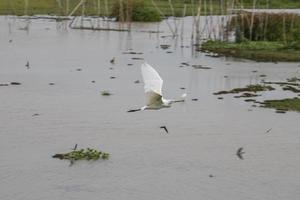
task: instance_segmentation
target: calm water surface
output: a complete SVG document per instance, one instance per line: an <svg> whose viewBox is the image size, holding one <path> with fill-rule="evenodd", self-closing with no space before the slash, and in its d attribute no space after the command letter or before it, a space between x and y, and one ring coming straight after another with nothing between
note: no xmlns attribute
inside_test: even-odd
<svg viewBox="0 0 300 200"><path fill-rule="evenodd" d="M165 22L145 24L133 24L133 30L159 30L163 33L128 32L106 32L68 29L64 23L59 23L49 20L32 20L27 31L21 30L26 24L23 20L12 18L0 17L0 83L21 82L20 86L0 87L0 200L7 200L101 199L110 200L199 199L214 200L223 199L279 200L283 199L296 200L300 198L300 136L300 113L277 114L271 109L254 108L251 104L226 94L221 101L211 93L221 90L226 90L251 84L260 83L262 79L270 81L283 81L287 78L300 75L299 63L258 63L250 61L208 57L203 53L194 53L190 40L192 18L185 18L184 38L175 40L168 36L170 32ZM184 91L188 94L186 102L175 104L169 109L131 113L125 113L129 109L139 108L144 105L143 84L133 82L142 79L140 71L141 60L132 60L133 57L142 58L155 67L164 80L163 92L166 98L179 98ZM69 151L77 143L81 148L92 147L108 152L112 155L108 161L76 162L71 168L67 162L51 158L53 154ZM264 92L257 100L287 97L295 94L278 91ZM179 67L183 62L211 67L210 71L188 67ZM235 154L238 147L244 147L244 160L239 160ZM114 95L107 97L100 96L103 90L109 90ZM164 43L172 46L165 51L159 47ZM142 52L138 55L122 54L128 51ZM160 129L162 125L168 126L169 134ZM114 66L109 62L114 56L116 60ZM30 70L24 66L28 60L30 64ZM190 101L197 97L199 101ZM39 116L31 116L38 112ZM268 77L261 78L263 74ZM264 133L271 128L269 133Z"/></svg>

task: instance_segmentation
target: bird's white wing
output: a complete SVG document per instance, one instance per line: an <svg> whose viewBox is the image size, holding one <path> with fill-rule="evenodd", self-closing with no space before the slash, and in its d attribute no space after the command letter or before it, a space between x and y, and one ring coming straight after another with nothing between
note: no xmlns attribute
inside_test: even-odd
<svg viewBox="0 0 300 200"><path fill-rule="evenodd" d="M148 64L147 63L143 63L145 64L142 64L141 68L144 84L145 84L144 87L146 93L150 91L152 91L160 95L162 95L162 89L163 81L156 70Z"/></svg>
<svg viewBox="0 0 300 200"><path fill-rule="evenodd" d="M144 83L144 87L146 95L146 105L150 105L156 103L158 103L158 101L161 101L162 95L162 89L163 81L156 70L148 64L147 63L143 63L141 67L142 75Z"/></svg>

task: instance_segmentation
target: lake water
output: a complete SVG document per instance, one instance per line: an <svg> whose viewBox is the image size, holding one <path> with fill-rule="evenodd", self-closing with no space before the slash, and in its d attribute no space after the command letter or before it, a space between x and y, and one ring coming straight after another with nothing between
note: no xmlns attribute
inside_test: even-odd
<svg viewBox="0 0 300 200"><path fill-rule="evenodd" d="M52 20L41 19L31 20L28 31L22 29L27 23L23 20L12 17L0 17L0 83L19 82L23 85L0 86L0 200L52 200L56 199L123 200L175 200L192 199L221 200L227 199L236 200L246 199L257 200L298 200L300 196L300 135L300 113L292 112L277 114L271 109L260 108L229 95L224 95L221 101L212 93L258 83L263 79L269 81L284 81L288 78L300 75L299 63L258 63L253 61L207 57L205 53L195 52L191 43L191 30L192 18L185 18L183 37L176 40L169 37L170 33L167 23L142 23L132 24L134 32L112 32L68 29L66 22L58 23ZM131 59L135 57L142 58L155 68L164 80L163 93L166 98L180 99L182 93L188 93L186 102L174 104L171 108L154 111L127 113L127 110L142 107L144 103L144 94L140 66L145 61ZM76 144L81 148L91 147L110 153L110 160L89 162L79 161L69 168L69 162L52 158L52 154L67 152ZM296 96L292 93L279 91L263 92L259 100ZM179 67L182 62L210 67L208 70L195 69L190 66ZM239 147L245 148L244 160L240 160L235 154ZM104 90L110 91L113 95L104 97L100 94ZM137 30L163 31L161 33L146 33ZM170 130L168 135L159 127L164 125ZM136 55L122 54L129 51L142 52ZM169 49L164 50L159 47L164 44L171 45ZM109 62L114 56L116 60L115 65ZM140 79L139 85L133 82ZM29 61L29 70L25 65ZM259 75L268 75L264 79ZM190 101L195 97L199 101ZM173 20L168 21L173 27Z"/></svg>

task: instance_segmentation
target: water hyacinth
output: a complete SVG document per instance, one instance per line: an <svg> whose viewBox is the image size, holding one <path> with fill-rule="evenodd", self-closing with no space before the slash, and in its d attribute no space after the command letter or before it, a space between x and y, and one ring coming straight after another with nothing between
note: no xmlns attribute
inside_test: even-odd
<svg viewBox="0 0 300 200"><path fill-rule="evenodd" d="M60 154L56 154L51 157L56 158L62 159L69 160L72 162L78 160L96 160L101 159L105 160L109 158L109 153L102 152L95 149L87 148L86 149L74 150L68 153Z"/></svg>

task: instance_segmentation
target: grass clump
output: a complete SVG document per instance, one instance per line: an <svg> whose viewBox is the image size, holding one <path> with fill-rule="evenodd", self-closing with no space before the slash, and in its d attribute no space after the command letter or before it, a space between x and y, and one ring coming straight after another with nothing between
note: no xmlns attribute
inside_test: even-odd
<svg viewBox="0 0 300 200"><path fill-rule="evenodd" d="M257 93L255 92L270 91L274 90L276 89L271 86L266 85L262 85L256 84L258 85L247 85L246 87L242 88L237 88L227 91L220 91L212 94L217 95L230 94L234 94L244 92L252 92ZM249 93L244 95L241 97L246 97L255 96Z"/></svg>
<svg viewBox="0 0 300 200"><path fill-rule="evenodd" d="M207 49L230 49L249 50L277 50L285 48L285 46L283 43L279 42L255 41L250 42L250 41L240 43L220 41L215 41L209 40L211 41L208 41L202 45L202 48Z"/></svg>
<svg viewBox="0 0 300 200"><path fill-rule="evenodd" d="M287 45L281 42L277 41L247 41L238 43L234 42L216 41L208 41L203 43L199 51L203 51L204 50L213 52L221 55L247 59L258 61L269 62L285 61L286 62L296 62L300 61L300 50L296 49L292 49Z"/></svg>
<svg viewBox="0 0 300 200"><path fill-rule="evenodd" d="M119 2L117 1L113 4L112 11L111 15L117 18L117 21L127 21L146 22L152 22L161 21L161 19L160 15L155 9L148 6L145 6L145 2L141 0L123 0Z"/></svg>
<svg viewBox="0 0 300 200"><path fill-rule="evenodd" d="M264 108L273 108L277 110L278 111L295 111L300 112L300 99L296 97L294 98L290 98L278 100L267 100L262 103Z"/></svg>
<svg viewBox="0 0 300 200"><path fill-rule="evenodd" d="M109 154L104 152L99 151L95 149L85 148L87 149L75 150L74 150L70 152L62 154L56 154L51 157L56 158L63 159L72 161L81 160L93 160L104 159L104 160L109 158Z"/></svg>

